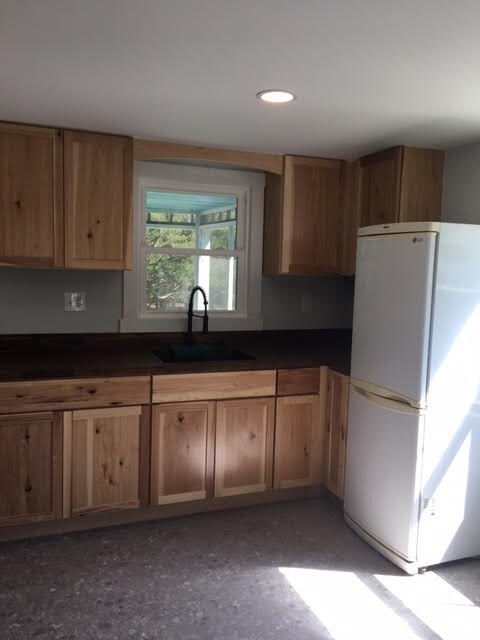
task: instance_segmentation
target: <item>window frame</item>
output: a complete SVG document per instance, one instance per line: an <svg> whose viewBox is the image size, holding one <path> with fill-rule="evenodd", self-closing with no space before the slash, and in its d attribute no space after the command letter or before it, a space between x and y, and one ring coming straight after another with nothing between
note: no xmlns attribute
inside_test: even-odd
<svg viewBox="0 0 480 640"><path fill-rule="evenodd" d="M146 271L142 264L142 251L139 243L145 239L146 209L144 205L145 187L162 190L187 191L224 195L231 195L237 198L237 209L242 201L244 208L242 239L244 264L242 265L243 283L237 278L237 309L233 311L208 311L210 320L209 327L211 331L259 330L263 328L263 320L261 312L263 227L263 209L265 173L232 168L227 169L195 164L134 161L133 202L133 227L132 270L123 273L123 314L119 328L121 332L179 332L187 330L187 312L154 312L141 309L146 293L141 293L146 284ZM199 330L201 323L194 319L194 332ZM240 249L240 235L237 239L237 249ZM178 248L171 251L178 254ZM198 250L204 255L204 250Z"/></svg>
<svg viewBox="0 0 480 640"><path fill-rule="evenodd" d="M142 220L141 224L142 236L139 240L140 261L139 265L140 275L139 291L140 295L138 317L142 319L167 319L175 316L184 317L186 311L150 311L146 310L147 294L147 255L172 255L226 257L237 257L236 286L236 309L231 311L227 310L208 310L209 317L245 317L247 286L246 281L248 244L246 240L249 231L247 211L248 207L248 188L230 187L215 185L201 185L193 183L177 183L147 178L139 178L139 186L141 203ZM147 245L145 238L145 233L147 222L146 196L148 191L169 192L188 194L222 195L234 197L237 202L236 233L236 250L218 250L171 248L158 248ZM197 299L198 295L195 301L197 309L204 309ZM172 228L181 228L183 225L172 225Z"/></svg>

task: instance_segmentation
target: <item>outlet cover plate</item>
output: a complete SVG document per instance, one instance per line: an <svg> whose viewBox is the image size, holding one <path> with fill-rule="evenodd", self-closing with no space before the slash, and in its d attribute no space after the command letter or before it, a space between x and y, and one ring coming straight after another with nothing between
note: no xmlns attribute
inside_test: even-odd
<svg viewBox="0 0 480 640"><path fill-rule="evenodd" d="M314 309L314 304L313 295L309 293L305 294L302 294L301 299L301 312L304 313L313 313Z"/></svg>
<svg viewBox="0 0 480 640"><path fill-rule="evenodd" d="M86 296L85 292L65 292L64 297L64 311L86 311Z"/></svg>

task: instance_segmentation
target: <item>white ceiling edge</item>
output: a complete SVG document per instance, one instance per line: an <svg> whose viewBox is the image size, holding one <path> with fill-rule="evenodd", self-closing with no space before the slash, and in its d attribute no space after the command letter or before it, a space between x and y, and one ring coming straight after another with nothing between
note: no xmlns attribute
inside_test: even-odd
<svg viewBox="0 0 480 640"><path fill-rule="evenodd" d="M0 119L114 133L169 142L281 154L285 153L350 159L397 144L449 149L480 140L480 37L480 2L469 0L456 4L442 0L403 0L400 4L382 0L297 0L154 0L83 0L79 4L57 0L0 0L0 87ZM287 105L262 105L255 97L257 92L268 87L285 88L297 94L299 99Z"/></svg>

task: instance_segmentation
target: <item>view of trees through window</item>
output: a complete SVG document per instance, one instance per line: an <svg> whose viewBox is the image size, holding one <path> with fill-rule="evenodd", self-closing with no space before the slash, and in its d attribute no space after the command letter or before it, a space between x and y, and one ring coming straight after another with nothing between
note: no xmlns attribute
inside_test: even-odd
<svg viewBox="0 0 480 640"><path fill-rule="evenodd" d="M146 262L146 309L150 311L165 312L186 311L191 290L197 284L205 289L209 303L209 310L232 311L236 309L237 269L236 243L237 239L237 202L235 197L226 196L147 191L146 198L145 258ZM196 296L195 309L203 308L201 296Z"/></svg>

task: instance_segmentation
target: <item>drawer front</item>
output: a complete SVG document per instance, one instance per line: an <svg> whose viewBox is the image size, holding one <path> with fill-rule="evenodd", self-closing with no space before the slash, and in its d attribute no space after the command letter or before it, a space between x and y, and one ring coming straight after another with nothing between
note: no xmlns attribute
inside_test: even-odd
<svg viewBox="0 0 480 640"><path fill-rule="evenodd" d="M29 411L43 411L131 405L150 404L150 376L141 377L100 378L67 380L54 380L0 383L0 413L17 413Z"/></svg>
<svg viewBox="0 0 480 640"><path fill-rule="evenodd" d="M161 375L153 376L153 387L152 402L156 403L222 399L227 398L237 398L275 396L275 387L276 373L273 369L268 371L250 371L220 372L200 374L185 374Z"/></svg>
<svg viewBox="0 0 480 640"><path fill-rule="evenodd" d="M318 394L320 390L320 367L313 368L285 369L278 370L277 385L277 396L283 396L305 394Z"/></svg>

